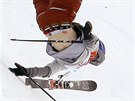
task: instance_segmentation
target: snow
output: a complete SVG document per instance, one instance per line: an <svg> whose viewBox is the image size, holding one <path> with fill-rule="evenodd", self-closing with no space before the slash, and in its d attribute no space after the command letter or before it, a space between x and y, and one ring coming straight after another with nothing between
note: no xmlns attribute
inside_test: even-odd
<svg viewBox="0 0 135 101"><path fill-rule="evenodd" d="M88 0L84 0L82 5L75 20L75 21L79 22L83 24L88 20L92 22L93 26L93 34L95 34L105 43L106 49L106 58L105 62L101 65L97 67L90 65L85 66L81 68L77 71L73 73L65 79L70 80L84 80L88 79L93 80L97 82L98 86L97 90L93 92L81 92L77 91L57 90L46 90L55 98L59 101L105 101L135 101L134 94L134 70L135 65L134 62L134 55L135 57L134 51L135 47L134 46L135 33L134 26L134 20L135 14L134 16L135 2L132 0L118 0L120 1L115 0L111 1L112 0L93 0L95 1ZM37 23L36 24L35 10L31 0L0 0L1 18L0 46L0 101L53 101L39 89L34 90L27 87L23 84L24 77L20 77L16 78L8 69L8 67L15 67L13 62L17 62L27 67L41 66L45 66L45 65L53 60L53 58L47 55L45 49L45 43L34 43L18 42L14 42L10 41L11 38L32 39L46 39L46 38L39 29ZM50 78L57 78L57 74L61 74L64 72L60 72Z"/></svg>

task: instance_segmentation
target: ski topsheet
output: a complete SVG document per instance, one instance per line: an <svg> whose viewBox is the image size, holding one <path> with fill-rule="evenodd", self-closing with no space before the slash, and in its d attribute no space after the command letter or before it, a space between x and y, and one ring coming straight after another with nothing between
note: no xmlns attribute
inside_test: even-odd
<svg viewBox="0 0 135 101"><path fill-rule="evenodd" d="M95 81L89 80L85 80L71 81L64 81L58 82L58 80L51 80L53 79L48 80L36 79L32 79L39 84L42 88L47 88L51 90L54 89L65 89L72 90L87 91L94 91L97 87L97 85ZM25 81L25 85L28 85L26 86L30 85L32 89L33 88L37 88L39 87L28 78L26 78Z"/></svg>

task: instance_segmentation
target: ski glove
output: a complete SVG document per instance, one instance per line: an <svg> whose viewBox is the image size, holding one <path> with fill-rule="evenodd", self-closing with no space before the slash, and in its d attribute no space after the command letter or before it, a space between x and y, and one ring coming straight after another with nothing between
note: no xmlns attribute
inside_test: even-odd
<svg viewBox="0 0 135 101"><path fill-rule="evenodd" d="M17 63L15 63L15 64L17 68L9 68L9 70L17 76L29 76L26 69L22 66Z"/></svg>
<svg viewBox="0 0 135 101"><path fill-rule="evenodd" d="M85 24L85 25L82 30L82 31L84 35L84 40L88 40L91 39L91 35L92 35L91 33L92 29L92 25L88 20Z"/></svg>
<svg viewBox="0 0 135 101"><path fill-rule="evenodd" d="M71 26L72 26L73 30L77 33L77 37L78 35L81 36L80 34L83 33L84 37L84 40L89 40L91 38L92 24L88 21L86 22L84 27L78 23L73 22Z"/></svg>

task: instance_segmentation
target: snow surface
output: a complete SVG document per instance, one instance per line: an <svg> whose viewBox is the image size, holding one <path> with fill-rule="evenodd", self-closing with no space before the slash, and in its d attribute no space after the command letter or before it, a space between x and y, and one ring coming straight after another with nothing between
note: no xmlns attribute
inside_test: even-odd
<svg viewBox="0 0 135 101"><path fill-rule="evenodd" d="M97 67L90 65L85 66L77 71L73 73L65 79L70 80L87 80L85 79L93 80L97 82L98 86L97 90L93 92L81 92L77 91L57 90L46 90L58 101L135 101L134 94L134 70L135 65L134 62L134 58L135 54L133 53L135 48L134 45L135 34L134 27L135 29L134 22L135 24L134 18L135 2L132 0L84 0L80 10L79 11L75 21L79 22L83 24L88 20L92 22L93 26L93 34L95 34L105 43L106 49L106 58L105 62L101 65ZM0 42L0 101L53 101L39 89L31 89L23 84L24 77L20 77L16 78L8 69L8 67L15 67L13 62L17 62L27 67L41 66L45 66L45 65L53 60L53 58L47 55L45 50L45 43L34 43L18 42L14 42L10 41L11 38L32 39L46 39L45 37L39 29L36 21L35 10L31 0L0 0L1 19ZM60 72L50 78L56 79L58 74L62 74L64 72Z"/></svg>

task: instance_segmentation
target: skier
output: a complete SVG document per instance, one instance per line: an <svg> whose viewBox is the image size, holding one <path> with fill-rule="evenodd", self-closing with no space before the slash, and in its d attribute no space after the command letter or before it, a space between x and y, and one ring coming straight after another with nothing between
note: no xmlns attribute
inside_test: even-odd
<svg viewBox="0 0 135 101"><path fill-rule="evenodd" d="M105 59L105 48L103 42L95 35L91 34L92 29L92 25L88 20L85 24L85 26L82 26L81 24L74 22L73 21L81 5L82 1L83 0L33 0L33 4L35 5L37 22L41 30L49 40L63 40L70 41L75 40L79 41L83 40L83 42L81 43L62 43L48 42L46 48L47 53L55 59L52 63L50 63L43 67L37 67L25 68L22 66L16 63L14 64L18 67L22 67L25 71L27 75L18 68L9 68L9 70L15 74L17 76L25 76L29 75L31 77L39 76L44 77L49 77L57 72L65 69L82 67L84 65L91 64L97 66L101 64Z"/></svg>

